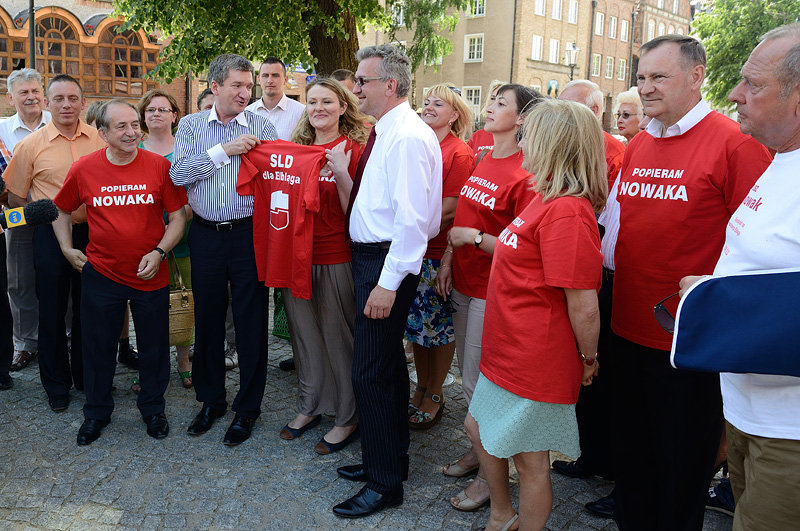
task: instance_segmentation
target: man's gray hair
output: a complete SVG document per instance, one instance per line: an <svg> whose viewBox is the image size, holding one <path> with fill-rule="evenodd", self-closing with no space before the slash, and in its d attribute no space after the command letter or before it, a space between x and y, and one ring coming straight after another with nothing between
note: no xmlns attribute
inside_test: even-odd
<svg viewBox="0 0 800 531"><path fill-rule="evenodd" d="M228 77L231 70L254 73L254 68L251 62L242 56L237 54L223 54L214 58L209 66L208 75L208 82L216 81L221 86Z"/></svg>
<svg viewBox="0 0 800 531"><path fill-rule="evenodd" d="M588 80L573 80L568 83L564 89L574 86L584 87L588 89L588 94L584 103L588 108L597 107L602 113L603 105L603 99L604 101L603 93L598 84Z"/></svg>
<svg viewBox="0 0 800 531"><path fill-rule="evenodd" d="M373 57L379 57L381 60L376 70L377 74L381 76L381 80L386 81L393 79L397 81L396 95L400 98L407 97L411 84L411 76L410 61L407 55L396 46L388 44L364 47L359 50L356 55L356 59L360 62Z"/></svg>
<svg viewBox="0 0 800 531"><path fill-rule="evenodd" d="M680 49L680 53L683 60L683 66L688 70L697 65L706 66L706 53L704 48L700 41L693 37L674 34L667 34L653 39L642 45L640 49L640 57L664 44L671 43L678 45Z"/></svg>
<svg viewBox="0 0 800 531"><path fill-rule="evenodd" d="M99 110L95 122L97 129L101 129L105 131L108 131L110 124L109 110L112 105L122 105L131 108L136 114L138 123L140 119L139 113L135 106L131 104L127 101L121 98L114 98L103 104Z"/></svg>
<svg viewBox="0 0 800 531"><path fill-rule="evenodd" d="M796 42L787 52L783 59L775 68L775 73L781 87L780 97L786 98L792 90L800 84L800 23L796 22L778 27L768 32L761 37L760 42L781 38L793 38Z"/></svg>
<svg viewBox="0 0 800 531"><path fill-rule="evenodd" d="M8 92L11 93L15 84L32 81L36 81L42 88L43 84L43 79L39 72L31 68L22 68L24 69L14 70L8 77L7 82Z"/></svg>

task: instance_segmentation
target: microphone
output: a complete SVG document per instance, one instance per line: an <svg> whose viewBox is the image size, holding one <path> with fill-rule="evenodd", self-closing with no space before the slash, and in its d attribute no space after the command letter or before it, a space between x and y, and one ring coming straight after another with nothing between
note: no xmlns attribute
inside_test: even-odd
<svg viewBox="0 0 800 531"><path fill-rule="evenodd" d="M22 207L6 210L0 213L0 226L4 229L8 229L20 226L34 226L46 224L50 224L57 219L59 214L56 206L51 199L43 199L31 202Z"/></svg>

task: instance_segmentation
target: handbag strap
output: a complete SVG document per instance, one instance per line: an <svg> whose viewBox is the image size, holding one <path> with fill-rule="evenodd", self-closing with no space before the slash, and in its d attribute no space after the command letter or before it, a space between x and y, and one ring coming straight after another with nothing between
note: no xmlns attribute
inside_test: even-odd
<svg viewBox="0 0 800 531"><path fill-rule="evenodd" d="M173 251L168 252L169 259L168 262L170 270L174 273L174 277L176 281L177 287L179 290L183 291L186 289L178 266L176 257Z"/></svg>

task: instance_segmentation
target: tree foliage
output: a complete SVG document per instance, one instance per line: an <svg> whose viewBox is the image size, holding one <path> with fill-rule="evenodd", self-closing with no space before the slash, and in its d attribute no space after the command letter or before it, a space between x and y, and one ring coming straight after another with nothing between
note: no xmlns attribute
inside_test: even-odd
<svg viewBox="0 0 800 531"><path fill-rule="evenodd" d="M405 16L405 28L414 32L414 40L406 46L414 68L424 60L444 56L452 50L452 44L437 32L454 29L457 17L445 13L450 8L464 9L468 0L282 0L274 2L257 0L114 0L115 12L125 19L124 28L142 29L146 32L162 36L168 43L161 53L160 62L151 75L169 81L180 75L204 71L212 59L220 53L237 53L255 60L271 55L278 56L288 63L300 63L321 73L328 73L337 68L355 69L354 53L358 48L357 30L370 25L388 33L391 39L398 29L393 13L403 4Z"/></svg>
<svg viewBox="0 0 800 531"><path fill-rule="evenodd" d="M722 109L732 107L727 96L740 80L740 70L762 35L768 31L783 24L794 22L800 19L800 3L796 0L714 0L709 12L699 13L692 24L696 34L704 44L707 54L707 85L706 98L716 107Z"/></svg>

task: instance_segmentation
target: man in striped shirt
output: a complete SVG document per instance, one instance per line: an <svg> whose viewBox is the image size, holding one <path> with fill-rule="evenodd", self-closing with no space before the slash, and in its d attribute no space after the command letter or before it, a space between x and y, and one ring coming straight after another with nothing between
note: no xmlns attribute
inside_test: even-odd
<svg viewBox="0 0 800 531"><path fill-rule="evenodd" d="M246 58L234 54L224 54L214 58L209 67L209 85L215 96L214 106L209 110L186 116L179 124L170 174L174 184L185 186L194 217L188 238L192 260L192 280L195 304L196 335L193 377L197 400L204 405L188 428L189 435L199 435L209 430L216 419L224 415L227 408L225 388L224 334L229 282L235 323L240 371L240 388L231 406L235 416L223 440L227 446L237 445L249 438L254 423L259 414L266 381L267 357L267 289L258 279L253 246L253 196L238 196L236 184L242 155L264 140L276 140L276 129L269 120L246 110L253 84L253 67Z"/></svg>

